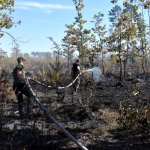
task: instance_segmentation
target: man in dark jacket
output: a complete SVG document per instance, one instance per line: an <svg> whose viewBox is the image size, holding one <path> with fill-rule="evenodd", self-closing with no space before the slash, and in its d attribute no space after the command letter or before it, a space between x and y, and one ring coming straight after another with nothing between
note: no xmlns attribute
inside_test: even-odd
<svg viewBox="0 0 150 150"><path fill-rule="evenodd" d="M72 78L75 79L78 75L79 74L81 73L80 66L80 61L81 60L77 59L76 63L73 64L72 71ZM78 87L79 89L80 82L80 78L79 78L74 82L73 87L74 91L77 92Z"/></svg>
<svg viewBox="0 0 150 150"><path fill-rule="evenodd" d="M33 96L30 90L27 86L28 82L25 77L24 64L25 59L23 57L19 57L17 58L18 64L14 69L13 72L14 81L13 84L13 90L14 90L17 97L18 103L19 112L21 119L25 118L24 108L23 105L24 101L23 97L22 93L23 94L28 97L28 103L27 110L28 116L31 112L32 114L32 98L33 100L32 96Z"/></svg>

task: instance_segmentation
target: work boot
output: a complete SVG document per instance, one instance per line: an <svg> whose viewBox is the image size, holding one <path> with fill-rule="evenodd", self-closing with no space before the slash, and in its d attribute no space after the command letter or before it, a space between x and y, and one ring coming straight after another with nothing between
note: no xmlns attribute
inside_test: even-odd
<svg viewBox="0 0 150 150"><path fill-rule="evenodd" d="M24 116L24 112L23 103L19 103L19 108L18 106L19 110L20 117L23 116Z"/></svg>

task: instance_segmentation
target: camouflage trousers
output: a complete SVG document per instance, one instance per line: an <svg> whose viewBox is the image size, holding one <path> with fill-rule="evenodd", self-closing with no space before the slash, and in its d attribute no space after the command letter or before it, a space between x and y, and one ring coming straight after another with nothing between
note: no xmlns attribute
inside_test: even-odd
<svg viewBox="0 0 150 150"><path fill-rule="evenodd" d="M17 97L18 103L18 107L20 116L23 115L24 115L24 103L23 94L28 97L28 100L27 113L31 113L32 111L33 100L33 96L30 90L27 86L24 85L26 84L14 84L13 87L14 92L15 90L15 94Z"/></svg>
<svg viewBox="0 0 150 150"><path fill-rule="evenodd" d="M78 79L74 82L73 86L73 90L77 92L78 89L80 84L80 78L76 78ZM78 76L75 74L73 74L72 78L73 76L73 80Z"/></svg>

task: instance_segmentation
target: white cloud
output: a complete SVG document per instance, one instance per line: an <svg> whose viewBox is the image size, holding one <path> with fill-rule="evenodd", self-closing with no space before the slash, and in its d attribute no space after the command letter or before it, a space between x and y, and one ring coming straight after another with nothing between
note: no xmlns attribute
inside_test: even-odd
<svg viewBox="0 0 150 150"><path fill-rule="evenodd" d="M26 10L32 10L28 7L22 6L15 6L15 8Z"/></svg>
<svg viewBox="0 0 150 150"><path fill-rule="evenodd" d="M72 6L66 6L55 4L44 4L36 2L29 2L19 1L14 4L21 7L35 7L43 9L74 9L74 7Z"/></svg>

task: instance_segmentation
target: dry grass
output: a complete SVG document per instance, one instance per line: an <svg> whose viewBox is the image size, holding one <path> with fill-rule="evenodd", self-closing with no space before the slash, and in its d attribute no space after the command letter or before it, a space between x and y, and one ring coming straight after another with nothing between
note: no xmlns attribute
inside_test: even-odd
<svg viewBox="0 0 150 150"><path fill-rule="evenodd" d="M113 109L106 108L104 109L99 109L99 112L101 112L101 115L98 117L100 118L106 122L107 126L102 128L104 129L102 130L108 130L117 129L118 127L117 119L120 115L119 112L115 111L111 110Z"/></svg>

